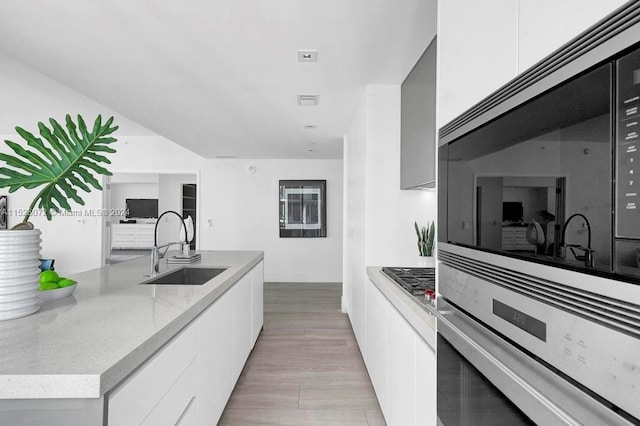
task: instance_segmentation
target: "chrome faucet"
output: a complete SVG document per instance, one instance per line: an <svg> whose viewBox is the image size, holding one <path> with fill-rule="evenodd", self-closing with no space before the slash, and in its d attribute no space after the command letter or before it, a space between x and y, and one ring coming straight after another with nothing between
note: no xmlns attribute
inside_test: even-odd
<svg viewBox="0 0 640 426"><path fill-rule="evenodd" d="M568 218L565 222L562 229L562 237L560 247L568 247L571 251L576 260L584 261L585 267L592 268L594 267L594 258L593 253L596 251L591 248L591 229L590 224L587 218L583 214L579 213L575 213ZM582 217L585 222L587 226L588 238L586 247L576 244L566 244L565 239L566 230L569 223L576 216ZM574 249L582 250L585 253L582 255L577 254Z"/></svg>
<svg viewBox="0 0 640 426"><path fill-rule="evenodd" d="M183 251L188 249L189 245L188 241L187 228L183 218L180 214L171 210L169 210L164 212L159 216L155 225L154 232L154 244L151 250L151 267L152 269L151 274L154 275L159 272L159 259L164 257L170 246L178 244L183 248ZM169 213L173 213L179 217L184 228L185 237L185 241L183 243L182 241L172 242L159 246L158 247L157 239L158 235L157 234L158 226L162 217ZM160 249L165 248L167 249L162 253L160 253Z"/></svg>

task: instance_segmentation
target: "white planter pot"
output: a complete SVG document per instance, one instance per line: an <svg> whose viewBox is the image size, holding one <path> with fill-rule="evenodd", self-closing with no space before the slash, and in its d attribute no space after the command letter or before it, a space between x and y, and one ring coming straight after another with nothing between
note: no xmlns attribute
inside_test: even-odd
<svg viewBox="0 0 640 426"><path fill-rule="evenodd" d="M40 306L39 292L40 252L41 232L37 229L32 230L0 230L0 320L7 320L22 317L37 312Z"/></svg>
<svg viewBox="0 0 640 426"><path fill-rule="evenodd" d="M435 267L435 257L433 256L419 256L418 259L418 267Z"/></svg>

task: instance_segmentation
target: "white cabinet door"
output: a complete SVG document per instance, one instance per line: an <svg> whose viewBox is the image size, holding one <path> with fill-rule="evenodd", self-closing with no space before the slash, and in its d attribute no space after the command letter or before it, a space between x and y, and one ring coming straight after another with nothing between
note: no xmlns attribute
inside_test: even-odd
<svg viewBox="0 0 640 426"><path fill-rule="evenodd" d="M416 421L415 414L416 410L415 377L416 372L415 351L415 341L417 334L409 324L394 307L390 306L388 316L388 344L389 348L388 369L388 413L387 420L390 425L414 425Z"/></svg>
<svg viewBox="0 0 640 426"><path fill-rule="evenodd" d="M233 388L231 343L232 339L232 328L230 324L232 319L234 304L233 306L232 287L201 314L198 320L201 324L199 328L198 343L199 378L198 387L198 410L199 425L216 424L222 413Z"/></svg>
<svg viewBox="0 0 640 426"><path fill-rule="evenodd" d="M184 424L183 420L191 410L195 412L196 410L194 406L198 403L196 398L198 377L197 362L195 359L188 368L165 395L155 408L145 419L141 426L156 426L163 425L172 426L180 423Z"/></svg>
<svg viewBox="0 0 640 426"><path fill-rule="evenodd" d="M349 316L360 351L366 362L367 350L367 324L366 301L366 294L365 287L371 285L366 277L359 280L352 279L351 283L352 289L351 311L349 312Z"/></svg>
<svg viewBox="0 0 640 426"><path fill-rule="evenodd" d="M465 0L448 0L438 2L439 23L438 28L438 111L437 128L441 127L471 107L516 76L518 64L517 52L518 44L518 2L511 0L491 0L476 2Z"/></svg>
<svg viewBox="0 0 640 426"><path fill-rule="evenodd" d="M389 303L386 299L373 283L367 280L366 292L367 334L366 366L383 413L388 420L388 386L387 382L388 354L389 345L387 328L388 324L387 320L389 307Z"/></svg>
<svg viewBox="0 0 640 426"><path fill-rule="evenodd" d="M232 381L234 385L238 379L251 350L252 306L251 300L252 298L251 290L252 282L251 273L247 273L230 289L233 300L233 310L231 319L232 337L231 345L232 363Z"/></svg>
<svg viewBox="0 0 640 426"><path fill-rule="evenodd" d="M603 18L618 7L625 3L625 0L519 0L519 23L518 30L519 50L519 73L524 71Z"/></svg>
<svg viewBox="0 0 640 426"><path fill-rule="evenodd" d="M108 424L116 426L139 425L155 410L160 410L174 415L173 422L177 420L197 391L193 382L187 377L179 388L173 391L174 384L181 382L184 373L196 358L197 350L197 324L192 323L183 330L121 384L108 394ZM174 397L163 399L164 395L171 393Z"/></svg>
<svg viewBox="0 0 640 426"><path fill-rule="evenodd" d="M437 424L436 402L436 359L434 350L416 333L415 338L415 399L416 403L415 410L416 425L430 426Z"/></svg>
<svg viewBox="0 0 640 426"><path fill-rule="evenodd" d="M251 342L251 346L253 347L263 326L263 307L264 301L263 297L264 287L264 265L262 261L252 269L252 283L251 287L252 297L251 296L252 304L252 319Z"/></svg>

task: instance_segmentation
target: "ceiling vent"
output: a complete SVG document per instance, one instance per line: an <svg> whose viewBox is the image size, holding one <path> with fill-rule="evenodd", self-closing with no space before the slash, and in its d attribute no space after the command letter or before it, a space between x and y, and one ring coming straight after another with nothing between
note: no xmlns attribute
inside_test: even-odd
<svg viewBox="0 0 640 426"><path fill-rule="evenodd" d="M315 94L299 94L297 95L298 101L298 105L305 106L313 106L318 105L319 95Z"/></svg>
<svg viewBox="0 0 640 426"><path fill-rule="evenodd" d="M235 155L216 155L215 157L218 159L238 159L239 157Z"/></svg>
<svg viewBox="0 0 640 426"><path fill-rule="evenodd" d="M317 50L298 50L297 53L298 62L317 62L317 54L318 54Z"/></svg>
<svg viewBox="0 0 640 426"><path fill-rule="evenodd" d="M305 126L304 124L304 129L316 129L317 126L312 124L306 124Z"/></svg>

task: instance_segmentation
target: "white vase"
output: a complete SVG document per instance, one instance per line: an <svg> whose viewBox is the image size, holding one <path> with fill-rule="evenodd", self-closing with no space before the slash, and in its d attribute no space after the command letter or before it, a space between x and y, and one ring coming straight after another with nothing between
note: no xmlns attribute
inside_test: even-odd
<svg viewBox="0 0 640 426"><path fill-rule="evenodd" d="M0 230L0 320L7 320L22 317L37 312L40 306L39 292L40 252L41 232L37 229L32 230Z"/></svg>
<svg viewBox="0 0 640 426"><path fill-rule="evenodd" d="M419 256L418 259L418 266L421 267L435 267L435 260L434 256Z"/></svg>

